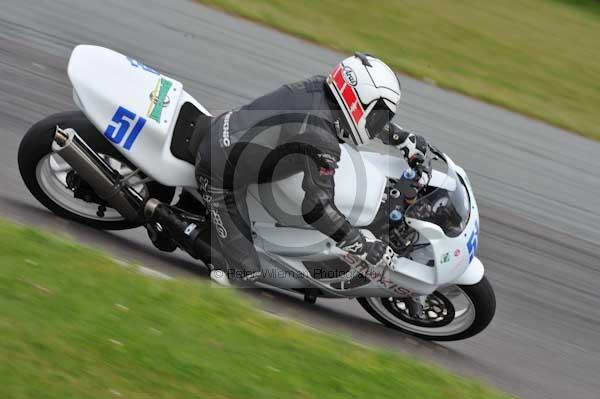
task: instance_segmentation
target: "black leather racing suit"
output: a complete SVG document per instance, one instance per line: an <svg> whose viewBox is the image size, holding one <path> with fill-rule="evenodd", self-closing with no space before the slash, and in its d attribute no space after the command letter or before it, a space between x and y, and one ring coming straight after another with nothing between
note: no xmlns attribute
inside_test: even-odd
<svg viewBox="0 0 600 399"><path fill-rule="evenodd" d="M358 233L334 204L334 175L340 156L340 148L336 131L336 121L343 120L335 100L331 98L323 76L317 76L300 82L286 85L236 110L222 114L212 120L210 134L205 135L198 146L196 161L196 174L201 195L210 212L217 239L229 265L213 265L229 272L229 277L234 279L255 280L260 274L260 266L253 244L246 203L246 189L249 184L278 180L299 172L304 172L302 187L305 193L302 208L304 220L318 230L338 242L351 233Z"/></svg>

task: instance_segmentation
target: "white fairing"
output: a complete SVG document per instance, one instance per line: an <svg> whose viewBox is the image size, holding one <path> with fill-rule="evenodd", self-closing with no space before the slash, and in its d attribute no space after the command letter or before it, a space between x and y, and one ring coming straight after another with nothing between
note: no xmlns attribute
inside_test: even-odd
<svg viewBox="0 0 600 399"><path fill-rule="evenodd" d="M174 79L162 75L137 61L106 48L87 45L79 45L73 50L68 67L68 74L74 88L74 97L76 102L87 117L99 131L113 138L113 145L146 174L163 184L171 186L195 186L194 169L192 165L173 156L170 150L171 136L179 110L185 102L191 102L200 110L209 115L205 109L182 89L182 84ZM142 119L146 121L135 135L135 128ZM119 107L127 110L117 114ZM112 131L107 131L109 125L113 127Z"/></svg>
<svg viewBox="0 0 600 399"><path fill-rule="evenodd" d="M457 284L474 284L480 281L484 272L483 264L475 257L479 231L479 218L478 209L471 186L465 172L448 159L449 163L463 179L471 201L471 209L469 221L461 234L453 238L446 236L440 227L434 224L420 220L408 219L409 224L420 233L422 240L431 244L422 250L414 252L410 258L395 258L392 268L399 275L397 281L402 281L406 291L418 294L427 294L442 286ZM272 267L274 259L284 260L299 270L303 269L301 261L320 261L340 257L342 253L333 240L316 231L280 226L266 213L261 213L262 208L253 194L249 200L251 213L255 222L254 227L257 236L256 243L261 253L261 260L268 267ZM368 169L375 168L379 173L394 177L400 175L406 166L404 161L389 154L381 154L360 152ZM386 294L374 282L366 286L346 293L351 296L381 296ZM438 176L432 179L431 184L453 190L458 182L439 172ZM289 280L273 279L270 284L288 287L292 284ZM295 288L302 287L301 283L296 282ZM370 235L369 231L363 229L363 234ZM336 183L336 195L340 186Z"/></svg>

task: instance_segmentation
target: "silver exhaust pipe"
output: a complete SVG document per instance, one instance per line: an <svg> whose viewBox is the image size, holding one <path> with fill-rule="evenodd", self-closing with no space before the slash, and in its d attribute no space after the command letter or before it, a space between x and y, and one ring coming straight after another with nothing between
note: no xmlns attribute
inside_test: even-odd
<svg viewBox="0 0 600 399"><path fill-rule="evenodd" d="M131 221L143 222L144 218L142 214L144 199L141 195L122 182L120 174L116 171L78 136L75 130L68 128L64 130L57 126L52 144L52 150L66 161L94 190L98 196L107 202L110 206L118 211L122 216Z"/></svg>

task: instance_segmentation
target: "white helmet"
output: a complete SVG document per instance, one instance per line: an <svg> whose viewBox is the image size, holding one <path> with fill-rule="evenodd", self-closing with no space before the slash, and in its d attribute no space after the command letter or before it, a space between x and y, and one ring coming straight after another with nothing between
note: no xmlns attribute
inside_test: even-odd
<svg viewBox="0 0 600 399"><path fill-rule="evenodd" d="M394 72L382 61L367 54L357 53L351 57L347 58L337 65L327 79L327 84L337 101L346 120L346 129L340 127L337 134L342 140L359 145L365 144L377 136L386 123L390 121L396 112L401 95L399 82Z"/></svg>

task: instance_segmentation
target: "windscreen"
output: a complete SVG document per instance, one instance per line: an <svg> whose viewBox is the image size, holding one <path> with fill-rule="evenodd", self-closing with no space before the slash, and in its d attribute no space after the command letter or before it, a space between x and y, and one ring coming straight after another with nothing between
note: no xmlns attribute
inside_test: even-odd
<svg viewBox="0 0 600 399"><path fill-rule="evenodd" d="M470 199L466 188L463 182L450 166L448 167L443 178L438 178L436 184L438 187L428 194L420 198L407 209L405 216L411 218L429 222L438 225L448 237L455 237L461 234L464 230L468 222L470 214Z"/></svg>

